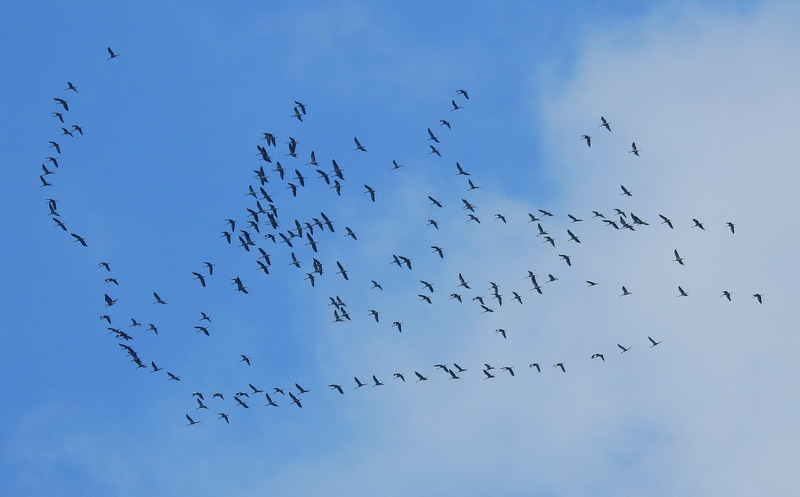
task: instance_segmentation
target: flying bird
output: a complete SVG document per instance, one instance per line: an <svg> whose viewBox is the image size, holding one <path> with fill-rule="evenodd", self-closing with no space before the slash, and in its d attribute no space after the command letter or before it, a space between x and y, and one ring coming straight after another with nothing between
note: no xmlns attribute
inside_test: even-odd
<svg viewBox="0 0 800 497"><path fill-rule="evenodd" d="M602 116L601 117L601 124L597 127L605 127L609 132L611 131L610 127L610 123Z"/></svg>
<svg viewBox="0 0 800 497"><path fill-rule="evenodd" d="M637 156L639 156L640 149L638 149L635 143L636 142L632 142L632 149L627 153L632 153Z"/></svg>
<svg viewBox="0 0 800 497"><path fill-rule="evenodd" d="M365 186L366 190L364 193L368 193L370 196L372 202L375 202L375 193L374 189L365 184L364 183L364 188Z"/></svg>
<svg viewBox="0 0 800 497"><path fill-rule="evenodd" d="M623 353L629 350L630 350L631 347L625 347L620 344L617 344L617 346L621 349L621 353Z"/></svg>
<svg viewBox="0 0 800 497"><path fill-rule="evenodd" d="M676 262L677 262L681 265L684 265L683 258L681 258L676 248L674 251L675 259L672 260Z"/></svg>
<svg viewBox="0 0 800 497"><path fill-rule="evenodd" d="M64 111L69 111L68 104L66 100L56 97L52 98L59 104L63 107Z"/></svg>
<svg viewBox="0 0 800 497"><path fill-rule="evenodd" d="M84 239L80 236L74 233L70 233L70 235L74 238L74 242L79 242L82 246L87 247L87 245Z"/></svg>
<svg viewBox="0 0 800 497"><path fill-rule="evenodd" d="M656 341L652 338L649 336L647 337L651 344L651 348L654 347L660 343L661 343L660 341Z"/></svg>
<svg viewBox="0 0 800 497"><path fill-rule="evenodd" d="M583 134L585 135L581 135L581 140L585 140L587 144L588 147L591 147L591 136L587 135Z"/></svg>
<svg viewBox="0 0 800 497"><path fill-rule="evenodd" d="M189 423L187 426L190 426L202 422L200 421L196 421L191 418L187 413L185 416Z"/></svg>
<svg viewBox="0 0 800 497"><path fill-rule="evenodd" d="M166 304L166 301L165 301L159 297L159 295L155 292L153 292L153 294L156 300L154 303L161 304Z"/></svg>
<svg viewBox="0 0 800 497"><path fill-rule="evenodd" d="M366 152L367 151L364 146L361 145L359 141L355 136L354 139L354 140L356 147L353 151L358 150Z"/></svg>
<svg viewBox="0 0 800 497"><path fill-rule="evenodd" d="M107 60L110 60L119 56L121 54L116 53L109 47L107 47L107 51L109 54L109 58L108 56Z"/></svg>

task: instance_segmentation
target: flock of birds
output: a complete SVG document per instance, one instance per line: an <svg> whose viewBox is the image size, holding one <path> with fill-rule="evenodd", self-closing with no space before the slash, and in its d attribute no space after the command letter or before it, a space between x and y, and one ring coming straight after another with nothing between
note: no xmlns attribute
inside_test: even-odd
<svg viewBox="0 0 800 497"><path fill-rule="evenodd" d="M384 284L350 270L342 260L323 256L324 248L329 238L335 236L358 242L358 235L354 228L333 220L324 212L301 219L291 219L278 211L290 210L292 206L277 206L282 189L294 197L303 197L311 184L331 190L336 196L361 194L364 202L379 203L380 192L368 184L356 187L361 192L352 194L344 171L335 158L319 159L314 150L300 151L299 140L287 135L283 155L293 164L285 166L278 160L278 136L270 132L263 132L256 146L258 166L253 169L254 179L244 191L249 203L239 215L226 218L220 230L221 241L254 261L254 271L270 276L274 262L294 267L313 289L322 277L340 278L349 284L361 284L370 291L383 292ZM461 272L453 275L449 283L441 284L424 275L416 276L412 257L405 253L386 254L386 263L406 272L405 278L419 282L418 299L421 304L430 305L440 298L439 287L446 286L446 300L472 306L469 312L498 313L506 306L522 305L528 298L520 287L501 291L501 284L489 280L486 296ZM119 348L137 369L163 374L168 381L181 382L179 374L142 357L135 344L138 331L159 335L158 325L114 314L119 284L108 261L97 264L109 289L103 296L104 306L100 319L107 331L115 337ZM194 411L218 410L218 420L230 423L230 410L221 406L245 409L261 398L267 407L278 407L278 401L302 408L310 390L295 382L292 387L278 386L262 390L254 379L235 392L215 392L207 399L201 390L192 393ZM568 249L582 244L579 226L585 221L577 215L567 212L568 226L563 243L547 223L557 216L544 208L523 214L491 213L491 222L532 224L536 238L552 249L565 268L572 268L574 257ZM68 141L84 136L84 128L70 119L70 96L78 93L78 87L68 81L63 96L54 97L55 109L52 114L61 133L48 143L52 151L41 166L40 187L50 190L54 186L52 178L60 167L62 149L68 148ZM333 325L344 325L358 316L401 333L406 329L400 316L384 317L391 312L367 307L354 312L339 295L329 295L320 300L331 307ZM454 204L463 211L468 223L481 224L487 218L474 201L467 198L470 193L481 188L468 170L456 161L453 175L466 181L464 196L444 201L433 194L426 196L432 213ZM619 232L643 229L651 224L641 216L615 208L613 214L594 210L589 218ZM442 135L452 129L453 118L439 120L436 133L430 126L424 132L427 155L443 158ZM375 373L346 382L329 382L326 388L338 395L367 386L380 387L386 385ZM56 228L85 248L89 242L85 237L70 229L59 211L57 199L46 198L49 214ZM559 278L552 273L540 274L528 270L519 280L531 283L528 290L540 295ZM483 363L477 376L486 380L502 375L515 376L520 372L517 366ZM218 277L213 261L203 261L190 276L203 289ZM433 365L440 378L459 381L470 369L454 363ZM410 373L398 371L391 372L392 382L428 382L432 374L421 368ZM197 334L210 336L213 331L211 316L199 309L197 322L192 325ZM247 282L252 275L227 275L227 280L236 292L249 295ZM450 103L450 112L462 111L469 101L469 92L460 88ZM309 106L296 100L289 118L301 123L308 118ZM429 258L442 260L446 253L444 244L429 245ZM230 360L240 367L250 367L252 354L242 354ZM438 233L440 221L432 214L421 226ZM367 144L353 136L354 153L368 153ZM658 223L671 230L678 224L660 212ZM556 372L567 373L566 362L544 363ZM685 266L685 258L674 248L672 263ZM153 291L153 304L166 307L169 302ZM524 370L542 373L542 364L531 361ZM493 332L502 339L509 339L509 330L497 327ZM599 127L610 133L612 124L601 115ZM704 223L693 218L689 229L706 230ZM186 413L185 417L189 425L199 424L203 419ZM597 351L588 358L605 363L605 353ZM634 191L620 184L620 196L631 197ZM629 153L639 157L642 151L633 141ZM651 349L660 344L660 340L647 336L647 343ZM389 175L404 167L392 159ZM619 297L626 297L634 293L621 284ZM620 355L630 350L632 345L617 343ZM676 296L688 298L689 292L679 285ZM593 137L584 133L580 138L591 148ZM723 289L720 297L732 302L732 292ZM735 234L735 223L727 222L723 228ZM599 286L598 280L584 279L588 287ZM108 47L108 61L120 56ZM751 295L759 304L764 301L761 292ZM310 203L317 197L316 193L305 198Z"/></svg>

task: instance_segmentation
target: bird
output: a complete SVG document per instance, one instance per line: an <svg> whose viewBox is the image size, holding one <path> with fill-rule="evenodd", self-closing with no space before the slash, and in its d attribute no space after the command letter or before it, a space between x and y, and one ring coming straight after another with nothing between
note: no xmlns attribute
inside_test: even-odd
<svg viewBox="0 0 800 497"><path fill-rule="evenodd" d="M424 287L428 289L432 294L434 291L432 284L423 280L420 280L420 283L422 283Z"/></svg>
<svg viewBox="0 0 800 497"><path fill-rule="evenodd" d="M599 283L590 280L585 280L589 287L597 285Z"/></svg>
<svg viewBox="0 0 800 497"><path fill-rule="evenodd" d="M398 332L402 332L402 323L398 321L394 321L392 325L392 326L397 328L398 330Z"/></svg>
<svg viewBox="0 0 800 497"><path fill-rule="evenodd" d="M292 400L291 404L295 404L299 407L297 408L302 408L302 405L298 398L293 395L294 394L290 392L289 395Z"/></svg>
<svg viewBox="0 0 800 497"><path fill-rule="evenodd" d="M501 220L504 224L507 223L506 217L501 214L497 213L499 214L495 214L495 219Z"/></svg>
<svg viewBox="0 0 800 497"><path fill-rule="evenodd" d="M500 333L505 340L507 338L507 334L505 329L499 328L495 330L495 333Z"/></svg>
<svg viewBox="0 0 800 497"><path fill-rule="evenodd" d="M339 261L335 261L339 269L339 271L337 271L337 274L341 274L345 280L349 280L349 278L346 271L342 265Z"/></svg>
<svg viewBox="0 0 800 497"><path fill-rule="evenodd" d="M202 422L200 421L196 421L191 418L187 413L185 416L189 423L187 426L190 426Z"/></svg>
<svg viewBox="0 0 800 497"><path fill-rule="evenodd" d="M192 272L193 276L194 274L194 279L198 279L200 282L201 286L206 287L205 279L203 275L199 273L195 272Z"/></svg>
<svg viewBox="0 0 800 497"><path fill-rule="evenodd" d="M462 107L456 104L455 100L451 100L451 104L453 108L452 107L451 111L455 111L461 109Z"/></svg>
<svg viewBox="0 0 800 497"><path fill-rule="evenodd" d="M530 365L529 363L529 368L534 368L538 371L536 372L541 372L540 365L537 363L531 363Z"/></svg>
<svg viewBox="0 0 800 497"><path fill-rule="evenodd" d="M228 425L229 423L228 414L221 412L219 414L218 412L219 418L217 419L224 420Z"/></svg>
<svg viewBox="0 0 800 497"><path fill-rule="evenodd" d="M500 368L501 370L505 370L508 371L511 376L515 376L515 374L512 367L505 366Z"/></svg>
<svg viewBox="0 0 800 497"><path fill-rule="evenodd" d="M58 118L62 124L63 122L64 124L63 114L59 112L51 112L52 116Z"/></svg>
<svg viewBox="0 0 800 497"><path fill-rule="evenodd" d="M374 382L373 387L385 385L377 379L376 375L374 375L372 376L373 382Z"/></svg>
<svg viewBox="0 0 800 497"><path fill-rule="evenodd" d="M306 105L302 103L295 100L294 102L297 107L301 112L304 116L306 113Z"/></svg>
<svg viewBox="0 0 800 497"><path fill-rule="evenodd" d="M49 141L50 145L50 148L55 148L55 149L58 154L62 153L60 151L60 144L54 141Z"/></svg>
<svg viewBox="0 0 800 497"><path fill-rule="evenodd" d="M621 196L632 196L632 192L627 189L624 185L620 185L620 186L622 190Z"/></svg>
<svg viewBox="0 0 800 497"><path fill-rule="evenodd" d="M112 299L108 294L104 294L104 298L106 303L105 307L109 307L118 301L116 300L118 299Z"/></svg>
<svg viewBox="0 0 800 497"><path fill-rule="evenodd" d="M578 222L582 222L582 220L571 214L567 214L571 221L569 222L573 223Z"/></svg>
<svg viewBox="0 0 800 497"><path fill-rule="evenodd" d="M581 243L579 237L575 236L568 228L567 233L570 237L569 241L574 241L577 243Z"/></svg>
<svg viewBox="0 0 800 497"><path fill-rule="evenodd" d="M639 153L641 150L637 148L635 142L632 142L632 146L631 144L632 149L627 153L632 153L637 156L639 156Z"/></svg>
<svg viewBox="0 0 800 497"><path fill-rule="evenodd" d="M168 381L171 380L177 381L181 381L179 377L175 375L168 371L167 370L167 374L169 377Z"/></svg>
<svg viewBox="0 0 800 497"><path fill-rule="evenodd" d="M725 226L729 228L732 234L735 232L734 225L735 227L734 223L730 222L727 222Z"/></svg>
<svg viewBox="0 0 800 497"><path fill-rule="evenodd" d="M487 377L483 379L488 379L495 378L495 376L489 372L490 371L484 369L483 372L486 376Z"/></svg>
<svg viewBox="0 0 800 497"><path fill-rule="evenodd" d="M289 117L294 117L298 119L298 121L303 122L302 115L300 110L298 107L294 107L294 114L291 116Z"/></svg>
<svg viewBox="0 0 800 497"><path fill-rule="evenodd" d="M366 190L364 193L368 193L370 196L372 202L375 202L375 193L374 189L365 184L364 183L364 188L365 186Z"/></svg>
<svg viewBox="0 0 800 497"><path fill-rule="evenodd" d="M155 361L151 361L152 370L151 373L153 372L157 372L163 369L163 368L158 368L154 362Z"/></svg>
<svg viewBox="0 0 800 497"><path fill-rule="evenodd" d="M417 382L422 381L427 381L428 379L428 378L424 376L417 371L414 372L417 378Z"/></svg>
<svg viewBox="0 0 800 497"><path fill-rule="evenodd" d="M631 294L632 293L628 291L625 286L622 286L622 291L623 293L619 296L626 296Z"/></svg>
<svg viewBox="0 0 800 497"><path fill-rule="evenodd" d="M272 398L270 397L268 393L265 393L265 396L267 400L268 404L264 405L267 406L278 407L278 404L274 402Z"/></svg>
<svg viewBox="0 0 800 497"><path fill-rule="evenodd" d="M367 151L365 147L360 144L359 140L355 137L354 136L354 140L356 147L353 151L358 150L366 152Z"/></svg>
<svg viewBox="0 0 800 497"><path fill-rule="evenodd" d="M459 162L456 162L456 166L458 173L457 171L456 175L462 175L469 176L470 174L463 169Z"/></svg>
<svg viewBox="0 0 800 497"><path fill-rule="evenodd" d="M592 354L591 359L600 358L604 363L604 355L600 353L594 353L596 354Z"/></svg>
<svg viewBox="0 0 800 497"><path fill-rule="evenodd" d="M354 376L354 379L356 383L356 389L360 388L362 387L366 385L358 379L358 378Z"/></svg>
<svg viewBox="0 0 800 497"><path fill-rule="evenodd" d="M155 292L153 292L153 294L156 300L154 303L161 304L166 304L167 302L160 298L158 294Z"/></svg>
<svg viewBox="0 0 800 497"><path fill-rule="evenodd" d="M330 384L328 385L333 391L334 389L337 390L340 394L344 394L343 389L340 385L336 384Z"/></svg>
<svg viewBox="0 0 800 497"><path fill-rule="evenodd" d="M429 146L431 150L428 154L429 155L434 154L440 157L441 157L441 153L439 152L437 148L432 145L429 145Z"/></svg>
<svg viewBox="0 0 800 497"><path fill-rule="evenodd" d="M683 297L688 296L688 292L684 291L681 286L678 286L679 293L678 297Z"/></svg>
<svg viewBox="0 0 800 497"><path fill-rule="evenodd" d="M602 115L601 118L601 124L597 127L605 127L609 132L611 131L610 124Z"/></svg>
<svg viewBox="0 0 800 497"><path fill-rule="evenodd" d="M200 398L197 398L196 400L198 404L198 407L195 409L208 409L208 407L204 404Z"/></svg>
<svg viewBox="0 0 800 497"><path fill-rule="evenodd" d="M64 111L69 111L68 104L66 100L57 97L53 97L54 100L63 107Z"/></svg>
<svg viewBox="0 0 800 497"><path fill-rule="evenodd" d="M210 317L205 313L206 312L200 311L201 315L201 317L200 321L206 321L211 322L211 321Z"/></svg>
<svg viewBox="0 0 800 497"><path fill-rule="evenodd" d="M758 293L754 293L751 298L756 298L759 304L761 304L763 303L762 298L763 297L762 294Z"/></svg>
<svg viewBox="0 0 800 497"><path fill-rule="evenodd" d="M631 347L625 347L620 344L617 344L617 346L621 349L621 353L623 353L629 350L630 350Z"/></svg>
<svg viewBox="0 0 800 497"><path fill-rule="evenodd" d="M70 233L70 235L74 238L74 242L79 242L83 247L87 247L86 241L80 236L74 233Z"/></svg>
<svg viewBox="0 0 800 497"><path fill-rule="evenodd" d="M427 127L427 131L429 135L429 136L428 140L432 140L437 143L439 143L438 137L436 137L429 127L428 129Z"/></svg>
<svg viewBox="0 0 800 497"><path fill-rule="evenodd" d="M116 53L109 47L107 47L107 51L109 54L109 58L108 56L107 60L110 60L119 56L121 54Z"/></svg>
<svg viewBox="0 0 800 497"><path fill-rule="evenodd" d="M404 383L405 381L405 379L403 374L397 372L393 374L393 377L396 379L401 379Z"/></svg>
<svg viewBox="0 0 800 497"><path fill-rule="evenodd" d="M375 280L371 280L372 285L371 288L372 289L376 289L383 290L382 286L377 282Z"/></svg>
<svg viewBox="0 0 800 497"><path fill-rule="evenodd" d="M465 99L469 100L468 92L467 91L462 89L458 89L457 92L459 94L465 97Z"/></svg>
<svg viewBox="0 0 800 497"><path fill-rule="evenodd" d="M660 224L666 224L668 225L670 229L674 229L672 222L672 221L663 215L659 213L659 217L662 219L662 223Z"/></svg>
<svg viewBox="0 0 800 497"><path fill-rule="evenodd" d="M684 265L683 258L681 258L676 248L674 251L675 259L672 260L676 262L677 262L681 265Z"/></svg>
<svg viewBox="0 0 800 497"><path fill-rule="evenodd" d="M565 261L568 266L571 266L571 260L569 256L564 254L559 254L559 257Z"/></svg>
<svg viewBox="0 0 800 497"><path fill-rule="evenodd" d="M582 136L581 134L581 140L585 140L587 144L588 147L591 147L591 136L583 134Z"/></svg>
<svg viewBox="0 0 800 497"><path fill-rule="evenodd" d="M75 124L72 125L72 130L79 132L79 133L82 137L84 133L83 132L82 127Z"/></svg>
<svg viewBox="0 0 800 497"><path fill-rule="evenodd" d="M251 365L250 360L250 358L243 354L239 354L241 358L239 362L244 362L249 366Z"/></svg>
<svg viewBox="0 0 800 497"><path fill-rule="evenodd" d="M433 245L430 247L434 250L432 251L436 253L441 257L439 258L443 258L443 252L442 248L434 245Z"/></svg>
<svg viewBox="0 0 800 497"><path fill-rule="evenodd" d="M697 227L701 229L701 230L705 230L704 226L703 225L700 221L695 218L693 218L693 223L694 223L692 227Z"/></svg>
<svg viewBox="0 0 800 497"><path fill-rule="evenodd" d="M723 290L722 295L721 293L720 297L726 297L728 301L731 301L731 292L727 291L728 290Z"/></svg>
<svg viewBox="0 0 800 497"><path fill-rule="evenodd" d="M661 343L660 341L656 341L652 338L649 336L647 337L651 344L651 348L654 347L660 343Z"/></svg>
<svg viewBox="0 0 800 497"><path fill-rule="evenodd" d="M559 368L563 371L561 372L565 372L565 368L564 364L560 362L553 365L553 368Z"/></svg>
<svg viewBox="0 0 800 497"><path fill-rule="evenodd" d="M445 126L449 129L451 129L451 125L447 120L441 119L439 121L440 126Z"/></svg>
<svg viewBox="0 0 800 497"><path fill-rule="evenodd" d="M298 390L299 394L303 394L309 392L309 390L307 389L305 389L297 383L295 383L295 386Z"/></svg>

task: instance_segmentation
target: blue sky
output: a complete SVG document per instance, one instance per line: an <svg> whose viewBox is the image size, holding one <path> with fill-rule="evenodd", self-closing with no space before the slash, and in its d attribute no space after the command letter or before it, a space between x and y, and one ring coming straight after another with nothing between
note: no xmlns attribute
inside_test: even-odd
<svg viewBox="0 0 800 497"><path fill-rule="evenodd" d="M797 169L793 157L798 110L798 8L790 2L532 2L387 3L303 2L285 5L144 2L122 7L81 1L5 4L1 7L4 72L0 149L5 267L0 359L5 407L0 413L0 477L9 495L239 494L328 495L677 495L785 493L799 484L792 466L798 435L793 287L798 275L794 260ZM274 231L260 213L259 234L248 223L261 165L280 226ZM314 229L315 253L305 233L290 246L264 238L321 218L324 211L336 231ZM591 212L620 223L615 208L650 224L616 230ZM333 159L344 171L340 196L315 171L331 172ZM63 126L80 125L85 135L63 136L55 97L69 101ZM119 343L124 343L165 370L137 369ZM340 296L352 321L336 323L330 299ZM265 131L277 138L267 163L257 153ZM109 333L102 314L134 339L124 342ZM239 229L248 229L255 244L249 252L238 246ZM269 276L259 271L257 246L270 254ZM237 222L231 246L221 236L229 218ZM392 265L392 254L410 257L413 269ZM52 197L66 232L56 226L47 203ZM279 407L271 407L249 385L268 391ZM308 108L302 123L293 117L296 100ZM307 184L291 195L296 168ZM289 136L297 141L297 158L287 156ZM235 292L234 277L240 277L249 294ZM533 291L528 272L535 274L543 294ZM52 186L40 187L43 162ZM208 409L199 409L194 392L202 392ZM103 294L119 300L105 309ZM108 61L107 45L121 56ZM356 136L368 151L354 151ZM463 198L476 209L470 220ZM192 273L207 275L204 288ZM312 150L320 166L307 165Z"/></svg>

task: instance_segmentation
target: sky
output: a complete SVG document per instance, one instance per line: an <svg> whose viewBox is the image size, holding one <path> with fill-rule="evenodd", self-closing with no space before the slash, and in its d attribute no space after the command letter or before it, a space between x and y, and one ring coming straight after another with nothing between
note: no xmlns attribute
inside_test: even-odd
<svg viewBox="0 0 800 497"><path fill-rule="evenodd" d="M800 485L793 463L800 438L795 298L799 170L792 155L797 136L800 7L790 1L508 2L212 2L143 2L122 6L93 2L7 2L0 7L4 97L0 106L0 182L4 207L1 333L0 479L8 495L350 495L652 496L789 494Z"/></svg>

